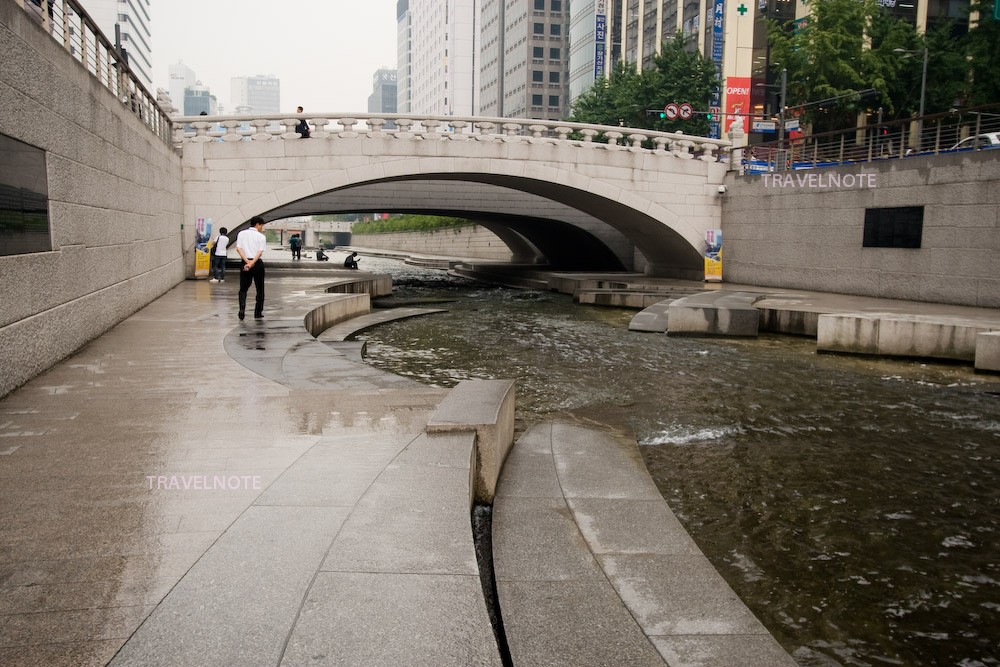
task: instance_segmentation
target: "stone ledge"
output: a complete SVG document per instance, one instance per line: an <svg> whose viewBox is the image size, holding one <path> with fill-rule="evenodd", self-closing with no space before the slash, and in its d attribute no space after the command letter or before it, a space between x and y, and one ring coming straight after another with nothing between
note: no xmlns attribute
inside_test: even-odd
<svg viewBox="0 0 1000 667"><path fill-rule="evenodd" d="M426 428L427 433L440 433L476 431L475 463L473 477L475 481L470 490L470 502L491 503L496 493L497 483L504 461L513 443L515 398L514 380L463 380L446 396L428 422Z"/></svg>
<svg viewBox="0 0 1000 667"><path fill-rule="evenodd" d="M756 337L758 333L760 315L758 309L752 304L765 295L761 293L713 291L678 299L669 305L667 335L720 336L741 336Z"/></svg>
<svg viewBox="0 0 1000 667"><path fill-rule="evenodd" d="M444 309L420 308L412 307L399 307L401 308L384 309L374 312L369 312L347 320L339 322L321 333L317 338L323 342L332 341L345 341L351 336L360 331L370 327L389 322L424 315L444 312L448 312Z"/></svg>
<svg viewBox="0 0 1000 667"><path fill-rule="evenodd" d="M1000 373L1000 331L980 332L976 337L975 360L975 371L992 372Z"/></svg>
<svg viewBox="0 0 1000 667"><path fill-rule="evenodd" d="M845 313L841 314L821 314L818 319L817 334L817 347L818 351L920 358L935 358L973 362L977 355L977 338L980 334L996 331L996 329L974 321L947 317L928 318L915 315L905 315L886 313Z"/></svg>

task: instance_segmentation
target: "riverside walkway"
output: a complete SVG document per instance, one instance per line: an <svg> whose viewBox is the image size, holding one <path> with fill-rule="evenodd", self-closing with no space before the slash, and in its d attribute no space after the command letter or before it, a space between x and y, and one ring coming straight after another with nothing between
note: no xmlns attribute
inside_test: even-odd
<svg viewBox="0 0 1000 667"><path fill-rule="evenodd" d="M447 391L379 371L358 360L357 344L315 339L304 329L303 315L335 297L314 287L322 278L271 272L264 321L235 320L236 282L185 281L72 356L0 400L0 665L299 665L501 665L508 652L513 664L616 665L627 655L633 664L794 664L722 580L672 516L641 464L635 445L574 425L543 424L530 429L513 449L496 502L493 534L497 584L507 630L507 646L496 643L475 556L469 499L471 435L426 432ZM651 540L650 521L663 524Z"/></svg>
<svg viewBox="0 0 1000 667"><path fill-rule="evenodd" d="M539 424L524 432L508 457L495 502L493 534L497 586L507 645L493 639L469 518L470 435L427 432L448 392L380 371L358 360L358 346L308 334L303 316L335 298L314 286L325 281L314 270L297 275L270 273L264 322L235 320L236 282L185 281L69 358L0 401L0 665L193 665L197 664L478 665L516 665L790 665L794 663L719 577L670 512L643 467L634 444L576 424Z"/></svg>

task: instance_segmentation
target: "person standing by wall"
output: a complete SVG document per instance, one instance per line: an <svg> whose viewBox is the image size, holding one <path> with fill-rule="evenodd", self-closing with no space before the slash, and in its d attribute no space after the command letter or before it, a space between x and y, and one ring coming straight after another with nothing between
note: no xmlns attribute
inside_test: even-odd
<svg viewBox="0 0 1000 667"><path fill-rule="evenodd" d="M292 260L301 259L301 240L299 234L293 234L289 240L289 245L292 255Z"/></svg>
<svg viewBox="0 0 1000 667"><path fill-rule="evenodd" d="M225 270L229 240L227 235L228 231L226 227L222 227L213 247L212 248L211 265L212 277L209 282L211 283L224 282Z"/></svg>
<svg viewBox="0 0 1000 667"><path fill-rule="evenodd" d="M265 274L263 256L266 246L266 238L263 232L265 221L259 216L254 216L250 221L251 227L240 232L237 237L236 248L243 262L242 269L240 274L239 309L238 316L241 321L244 320L247 294L251 281L254 285L256 294L254 319L263 319L264 291L264 280Z"/></svg>

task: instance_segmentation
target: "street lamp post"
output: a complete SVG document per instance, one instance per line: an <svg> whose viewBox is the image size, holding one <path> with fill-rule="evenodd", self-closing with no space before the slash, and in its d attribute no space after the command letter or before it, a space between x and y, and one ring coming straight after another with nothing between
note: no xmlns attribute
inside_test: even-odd
<svg viewBox="0 0 1000 667"><path fill-rule="evenodd" d="M922 146L922 141L923 119L925 107L926 84L928 64L928 47L922 49L910 50L898 48L892 51L905 54L909 56L922 53L923 60L922 65L921 89L917 126L918 139L917 140L917 150L919 151Z"/></svg>
<svg viewBox="0 0 1000 667"><path fill-rule="evenodd" d="M783 145L785 130L785 126L787 74L787 69L782 67L780 81L779 125L778 132L779 146Z"/></svg>

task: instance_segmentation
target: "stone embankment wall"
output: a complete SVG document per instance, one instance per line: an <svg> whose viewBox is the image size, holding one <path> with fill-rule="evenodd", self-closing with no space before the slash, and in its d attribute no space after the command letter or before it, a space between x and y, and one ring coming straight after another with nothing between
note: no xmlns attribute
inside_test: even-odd
<svg viewBox="0 0 1000 667"><path fill-rule="evenodd" d="M723 203L723 278L728 282L992 308L1000 307L1000 149L970 153L910 158L852 166L799 171L783 176L768 174L729 176ZM863 247L866 208L924 206L920 248ZM829 176L840 175L840 186Z"/></svg>
<svg viewBox="0 0 1000 667"><path fill-rule="evenodd" d="M351 246L389 250L400 250L418 254L510 261L512 256L510 249L493 233L478 225L472 225L424 232L404 232L373 234L352 234Z"/></svg>
<svg viewBox="0 0 1000 667"><path fill-rule="evenodd" d="M67 356L170 289L185 278L181 247L182 195L180 158L66 51L26 11L12 2L0 2L0 77L5 92L0 97L0 133L45 151L52 251L0 256L0 397Z"/></svg>

